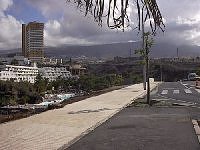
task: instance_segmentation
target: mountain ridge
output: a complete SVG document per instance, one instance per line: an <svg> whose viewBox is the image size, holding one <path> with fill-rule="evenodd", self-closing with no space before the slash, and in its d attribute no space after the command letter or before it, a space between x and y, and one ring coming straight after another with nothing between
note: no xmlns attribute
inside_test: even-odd
<svg viewBox="0 0 200 150"><path fill-rule="evenodd" d="M65 45L58 47L46 47L45 50L45 55L51 57L72 57L83 56L101 58L107 59L111 59L116 56L125 57L136 56L135 51L137 49L141 48L141 42L124 42L122 43L116 43L97 45ZM199 46L191 45L187 45L177 46L172 44L164 43L157 43L152 46L152 47L150 51L150 56L154 58L165 57L177 57L177 48L179 49L178 54L181 57L185 57L189 56L191 57L200 56L200 48ZM1 57L3 54L7 54L16 52L20 52L20 49L11 49L13 50L8 50L0 51Z"/></svg>

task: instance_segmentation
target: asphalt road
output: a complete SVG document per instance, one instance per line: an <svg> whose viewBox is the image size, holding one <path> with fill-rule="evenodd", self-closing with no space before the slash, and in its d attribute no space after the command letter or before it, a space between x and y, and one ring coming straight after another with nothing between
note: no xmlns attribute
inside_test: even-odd
<svg viewBox="0 0 200 150"><path fill-rule="evenodd" d="M195 82L191 81L187 81L185 82L166 82L159 85L158 88L151 93L151 99L153 100L164 101L168 101L173 103L182 105L187 106L194 108L200 108L200 89L196 89L195 86Z"/></svg>
<svg viewBox="0 0 200 150"><path fill-rule="evenodd" d="M128 107L123 110L90 133L66 149L69 150L199 150L200 146L198 142L197 137L194 132L189 113L188 113L187 109L181 107L175 108L155 108L157 107L144 108Z"/></svg>
<svg viewBox="0 0 200 150"><path fill-rule="evenodd" d="M167 101L171 102L175 104L179 104L188 107L149 107L145 108L139 107L128 107L123 110L117 114L90 133L82 138L78 141L66 149L71 150L196 150L200 149L200 147L191 122L191 119L200 119L200 95L199 90L195 88L194 82L172 82L170 83L163 83L159 85L156 89L151 92L151 99L161 101Z"/></svg>

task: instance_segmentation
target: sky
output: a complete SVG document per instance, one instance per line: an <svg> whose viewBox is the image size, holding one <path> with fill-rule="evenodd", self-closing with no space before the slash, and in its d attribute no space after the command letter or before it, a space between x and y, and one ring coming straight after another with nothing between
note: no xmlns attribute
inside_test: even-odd
<svg viewBox="0 0 200 150"><path fill-rule="evenodd" d="M91 16L84 17L84 14L77 10L75 5L66 3L66 0L0 0L0 50L5 50L10 49L21 48L21 24L36 21L45 23L44 36L45 46L54 46L54 47L71 44L86 45L124 42L133 41L140 41L141 37L138 33L138 31L130 28L123 32L120 30L112 30L107 27L105 22L102 27L98 26ZM163 16L166 27L164 34L160 31L155 38L155 42L160 42L179 45L196 45L200 46L200 0L157 0L158 5ZM134 5L130 5L128 10L131 21L131 25L134 27L135 23L137 23L137 18L135 18L136 12Z"/></svg>

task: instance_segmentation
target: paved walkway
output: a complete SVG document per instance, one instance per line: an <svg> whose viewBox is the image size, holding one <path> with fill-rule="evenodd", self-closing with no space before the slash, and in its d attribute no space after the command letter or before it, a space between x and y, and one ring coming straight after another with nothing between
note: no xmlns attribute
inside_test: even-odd
<svg viewBox="0 0 200 150"><path fill-rule="evenodd" d="M36 115L26 118L10 122L4 124L0 124L0 150L14 149L15 150L43 150L58 149L64 145L66 146L74 141L97 126L118 112L123 108L129 104L134 99L140 96L145 94L142 84L137 84L118 90L117 90L81 101L71 104L67 105L61 109L52 110ZM154 88L158 83L151 83L151 87Z"/></svg>

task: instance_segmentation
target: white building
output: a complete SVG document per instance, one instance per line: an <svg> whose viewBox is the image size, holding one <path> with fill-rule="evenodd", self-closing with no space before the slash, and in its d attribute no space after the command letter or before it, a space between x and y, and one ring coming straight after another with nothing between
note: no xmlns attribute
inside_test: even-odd
<svg viewBox="0 0 200 150"><path fill-rule="evenodd" d="M0 79L1 80L5 80L3 81L10 80L14 80L15 82L26 81L31 82L29 83L34 83L36 79L36 77L38 74L38 68L36 66L32 67L24 66L5 65L2 68L1 66Z"/></svg>
<svg viewBox="0 0 200 150"><path fill-rule="evenodd" d="M41 74L43 78L47 78L50 82L53 81L54 81L58 78L60 77L63 78L68 78L72 77L71 73L64 67L42 67L44 68L40 68L39 71Z"/></svg>

